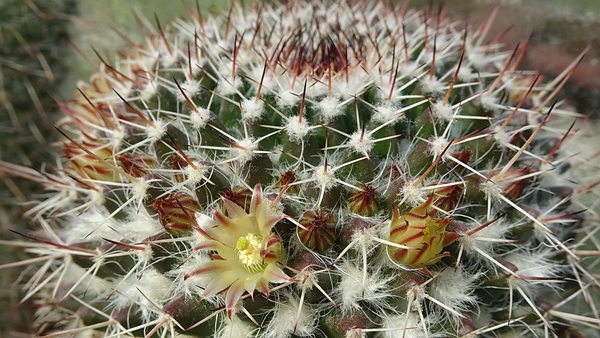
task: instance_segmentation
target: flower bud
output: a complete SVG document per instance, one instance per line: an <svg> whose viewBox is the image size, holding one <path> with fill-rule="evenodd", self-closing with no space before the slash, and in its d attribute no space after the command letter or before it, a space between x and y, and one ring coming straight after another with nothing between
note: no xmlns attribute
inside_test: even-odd
<svg viewBox="0 0 600 338"><path fill-rule="evenodd" d="M329 211L319 210L314 211L310 210L305 212L302 216L299 222L304 227L298 229L298 234L301 241L308 248L317 252L323 252L332 246L338 234L336 230L336 222L333 216Z"/></svg>
<svg viewBox="0 0 600 338"><path fill-rule="evenodd" d="M438 262L442 258L448 256L448 252L442 253L443 248L451 243L458 238L457 234L445 231L450 219L433 218L437 211L433 207L434 196L432 195L426 202L399 216L398 208L394 208L391 222L390 241L402 245L411 247L412 249L399 248L392 246L389 247L389 252L392 259L401 264L418 268Z"/></svg>
<svg viewBox="0 0 600 338"><path fill-rule="evenodd" d="M159 215L159 221L166 231L174 235L179 235L187 233L192 230L194 213L200 210L200 206L196 200L191 196L183 192L176 192L164 198L155 199L152 205L154 209Z"/></svg>
<svg viewBox="0 0 600 338"><path fill-rule="evenodd" d="M74 144L66 144L63 149L63 150L73 169L82 177L100 181L111 182L115 182L119 180L119 173L112 167L109 165L115 165L112 152L108 147L101 147L100 145L87 141L83 141L80 145L96 156L93 156ZM100 159L104 160L105 162L101 161Z"/></svg>
<svg viewBox="0 0 600 338"><path fill-rule="evenodd" d="M362 190L353 191L349 196L347 200L351 212L364 216L374 216L379 212L380 208L379 202L377 197L377 193L374 187L366 184L360 184L359 186Z"/></svg>

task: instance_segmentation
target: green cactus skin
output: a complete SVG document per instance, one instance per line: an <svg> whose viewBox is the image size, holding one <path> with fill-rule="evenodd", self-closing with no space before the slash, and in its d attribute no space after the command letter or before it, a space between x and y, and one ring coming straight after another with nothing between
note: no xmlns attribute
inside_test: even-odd
<svg viewBox="0 0 600 338"><path fill-rule="evenodd" d="M517 70L526 47L506 53L484 36L492 18L474 30L432 11L418 12L380 2L294 2L257 6L248 10L234 5L226 15L210 17L197 13L148 34L145 45L133 45L112 61L102 61L90 82L63 107L67 117L56 127L64 134L63 159L52 174L19 168L52 192L28 213L40 230L12 243L31 252L31 259L10 265L29 266L22 293L37 304L36 328L41 336L114 337L588 337L600 334L598 279L595 271L598 221L593 156L581 155L579 145L586 142L582 117L554 98L585 52L558 78L544 84L535 73ZM2 162L4 171L17 171L15 166Z"/></svg>

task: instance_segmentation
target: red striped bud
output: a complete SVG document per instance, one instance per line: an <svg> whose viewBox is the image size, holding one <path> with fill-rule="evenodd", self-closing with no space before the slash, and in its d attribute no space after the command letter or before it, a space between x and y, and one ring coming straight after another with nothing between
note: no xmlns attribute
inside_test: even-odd
<svg viewBox="0 0 600 338"><path fill-rule="evenodd" d="M192 230L193 226L194 213L200 210L200 206L196 200L191 196L183 192L176 192L165 198L155 199L152 205L154 209L159 215L159 221L166 231L174 235L181 235L187 233Z"/></svg>
<svg viewBox="0 0 600 338"><path fill-rule="evenodd" d="M336 222L333 216L330 212L323 210L311 211L304 212L299 222L305 228L299 228L298 233L300 239L303 244L310 249L319 252L323 252L332 246L337 237Z"/></svg>
<svg viewBox="0 0 600 338"><path fill-rule="evenodd" d="M414 208L410 211L400 215L398 209L394 208L391 222L390 241L405 246L411 247L411 249L400 248L392 246L389 247L390 256L395 261L401 264L418 268L438 262L440 259L449 255L446 251L442 253L443 248L450 244L458 238L457 234L445 231L450 219L434 218L437 211L433 208L434 196L433 194L426 202Z"/></svg>
<svg viewBox="0 0 600 338"><path fill-rule="evenodd" d="M377 214L380 210L380 206L378 200L377 193L374 187L364 184L359 185L362 190L354 191L349 195L348 200L348 204L351 212L364 216L373 216Z"/></svg>

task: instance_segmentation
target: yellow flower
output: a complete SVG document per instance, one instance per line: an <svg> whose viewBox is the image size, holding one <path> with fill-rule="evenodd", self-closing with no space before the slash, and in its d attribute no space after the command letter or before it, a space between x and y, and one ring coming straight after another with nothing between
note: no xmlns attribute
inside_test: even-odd
<svg viewBox="0 0 600 338"><path fill-rule="evenodd" d="M200 275L215 275L206 287L202 297L206 297L225 292L225 302L228 315L231 316L233 309L245 291L251 294L257 289L268 297L269 291L269 283L283 283L294 281L283 272L279 265L283 255L283 250L280 238L273 230L274 224L287 216L278 212L271 206L273 202L263 197L261 186L256 184L252 197L249 213L232 201L223 197L223 204L227 211L228 216L217 210L213 211L217 226L209 226L198 229L209 239L195 249L213 251L213 260L186 274L185 278Z"/></svg>
<svg viewBox="0 0 600 338"><path fill-rule="evenodd" d="M445 231L450 219L433 218L437 211L432 207L435 197L433 193L426 202L416 207L400 216L398 210L394 207L391 224L390 235L390 241L404 246L411 247L411 249L400 248L392 246L389 247L389 252L392 259L401 264L414 267L419 268L436 263L442 258L448 256L448 252L442 253L443 248L450 244L458 238L457 234Z"/></svg>

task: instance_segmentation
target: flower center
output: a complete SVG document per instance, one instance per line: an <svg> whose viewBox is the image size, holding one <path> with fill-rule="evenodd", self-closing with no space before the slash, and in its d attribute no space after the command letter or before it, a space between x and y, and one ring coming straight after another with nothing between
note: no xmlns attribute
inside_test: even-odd
<svg viewBox="0 0 600 338"><path fill-rule="evenodd" d="M238 259L247 270L251 272L256 272L264 270L267 264L264 261L261 254L262 248L262 237L252 233L248 233L246 236L239 238L236 245L238 253Z"/></svg>

